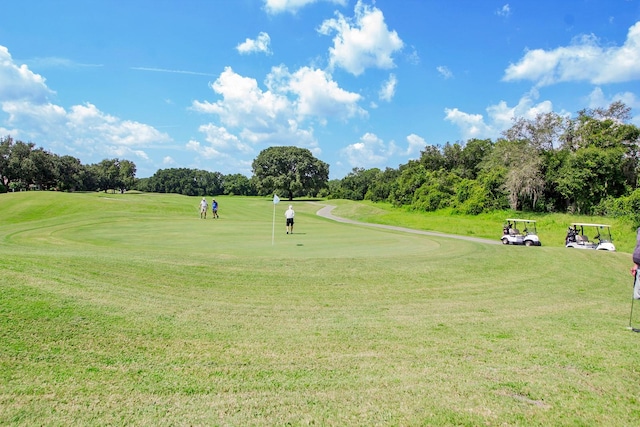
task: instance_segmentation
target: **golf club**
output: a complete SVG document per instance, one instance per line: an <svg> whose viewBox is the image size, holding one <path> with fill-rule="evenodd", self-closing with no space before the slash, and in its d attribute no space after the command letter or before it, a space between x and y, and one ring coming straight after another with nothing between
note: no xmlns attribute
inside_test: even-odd
<svg viewBox="0 0 640 427"><path fill-rule="evenodd" d="M636 274L634 276L633 290L632 297L632 301L630 314L629 323L629 329L634 332L640 332L640 328L634 328L632 325L633 306L636 298L635 291L636 283L638 279L638 273L636 270Z"/></svg>

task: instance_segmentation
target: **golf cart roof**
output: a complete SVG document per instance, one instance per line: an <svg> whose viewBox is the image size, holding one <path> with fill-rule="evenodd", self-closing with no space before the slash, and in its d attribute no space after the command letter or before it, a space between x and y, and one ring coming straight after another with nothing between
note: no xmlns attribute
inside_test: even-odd
<svg viewBox="0 0 640 427"><path fill-rule="evenodd" d="M523 219L517 219L509 218L505 220L508 221L512 221L525 222L529 222L534 223L537 221L533 220Z"/></svg>
<svg viewBox="0 0 640 427"><path fill-rule="evenodd" d="M578 226L597 227L605 227L610 228L610 225L602 224L584 223L573 223L570 225Z"/></svg>

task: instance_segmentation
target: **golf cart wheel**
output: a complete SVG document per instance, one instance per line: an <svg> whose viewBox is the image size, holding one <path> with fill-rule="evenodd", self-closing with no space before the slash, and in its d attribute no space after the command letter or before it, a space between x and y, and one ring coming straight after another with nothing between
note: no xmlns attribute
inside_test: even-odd
<svg viewBox="0 0 640 427"><path fill-rule="evenodd" d="M509 243L509 242L507 238L503 238L502 241L502 242L504 245L508 245Z"/></svg>
<svg viewBox="0 0 640 427"><path fill-rule="evenodd" d="M526 240L524 243L526 244L524 245L528 247L533 245L533 242L531 240Z"/></svg>

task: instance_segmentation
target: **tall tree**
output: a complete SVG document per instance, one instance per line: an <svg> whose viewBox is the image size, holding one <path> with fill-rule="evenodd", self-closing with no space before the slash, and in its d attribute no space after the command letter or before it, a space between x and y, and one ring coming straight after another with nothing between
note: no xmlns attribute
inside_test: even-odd
<svg viewBox="0 0 640 427"><path fill-rule="evenodd" d="M315 196L327 185L329 172L329 165L313 156L310 150L291 146L274 146L261 151L251 165L259 195L268 195L277 192L291 200L295 197L306 196Z"/></svg>
<svg viewBox="0 0 640 427"><path fill-rule="evenodd" d="M242 174L236 174L224 175L222 179L223 194L236 195L249 196L254 195L252 187L249 178Z"/></svg>

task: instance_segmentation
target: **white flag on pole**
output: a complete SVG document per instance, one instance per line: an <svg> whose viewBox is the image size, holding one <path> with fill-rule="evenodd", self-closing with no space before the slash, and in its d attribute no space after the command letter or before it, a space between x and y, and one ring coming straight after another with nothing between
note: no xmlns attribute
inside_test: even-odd
<svg viewBox="0 0 640 427"><path fill-rule="evenodd" d="M278 203L279 203L280 199L279 198L275 193L274 196L273 201L274 205Z"/></svg>

